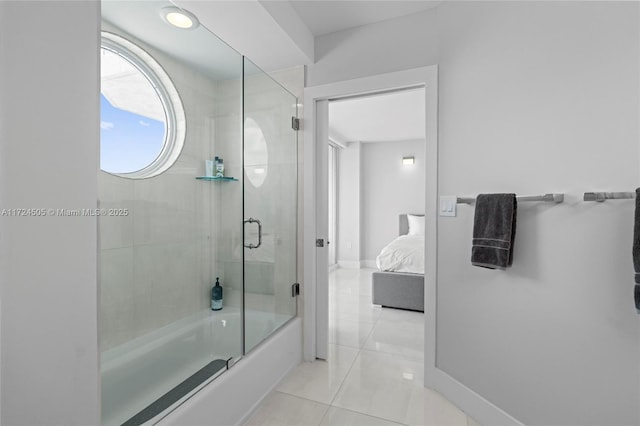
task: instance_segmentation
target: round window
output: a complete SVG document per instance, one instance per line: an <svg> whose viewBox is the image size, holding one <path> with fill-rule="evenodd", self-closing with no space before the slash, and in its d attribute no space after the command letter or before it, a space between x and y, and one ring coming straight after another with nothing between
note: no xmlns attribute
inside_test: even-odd
<svg viewBox="0 0 640 426"><path fill-rule="evenodd" d="M178 94L169 77L162 68L152 57L139 47L125 39L112 33L102 32L101 47L101 85L100 166L103 171L123 177L136 178L145 178L155 176L167 170L177 159L183 147L185 135L185 120L184 111Z"/></svg>

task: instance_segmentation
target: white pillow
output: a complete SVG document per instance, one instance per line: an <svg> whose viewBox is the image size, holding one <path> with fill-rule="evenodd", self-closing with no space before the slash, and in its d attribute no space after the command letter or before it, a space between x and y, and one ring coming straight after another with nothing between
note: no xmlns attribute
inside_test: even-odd
<svg viewBox="0 0 640 426"><path fill-rule="evenodd" d="M409 228L408 235L420 235L425 236L425 225L424 216L407 215Z"/></svg>

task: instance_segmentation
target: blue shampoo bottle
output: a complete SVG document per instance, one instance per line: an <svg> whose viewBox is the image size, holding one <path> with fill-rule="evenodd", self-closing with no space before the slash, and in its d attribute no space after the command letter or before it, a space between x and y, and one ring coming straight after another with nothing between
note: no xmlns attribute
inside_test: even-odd
<svg viewBox="0 0 640 426"><path fill-rule="evenodd" d="M216 282L214 287L212 287L211 294L211 309L215 311L222 309L223 295L223 289L219 281L219 277L217 277Z"/></svg>

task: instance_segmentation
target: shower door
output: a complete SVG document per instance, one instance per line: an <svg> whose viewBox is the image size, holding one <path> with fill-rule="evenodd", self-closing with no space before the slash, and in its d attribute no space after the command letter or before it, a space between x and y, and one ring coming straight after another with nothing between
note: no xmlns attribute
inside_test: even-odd
<svg viewBox="0 0 640 426"><path fill-rule="evenodd" d="M244 341L246 353L296 315L296 298L292 287L296 281L297 237L297 134L292 125L292 118L296 116L297 100L294 96L245 58L244 63L244 264Z"/></svg>

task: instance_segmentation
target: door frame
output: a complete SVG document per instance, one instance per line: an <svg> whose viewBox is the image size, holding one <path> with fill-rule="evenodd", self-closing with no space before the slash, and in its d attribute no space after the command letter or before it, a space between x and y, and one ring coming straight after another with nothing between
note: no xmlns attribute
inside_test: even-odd
<svg viewBox="0 0 640 426"><path fill-rule="evenodd" d="M384 92L413 87L425 87L426 180L425 217L426 234L431 237L425 239L425 347L424 355L425 367L425 384L432 383L436 359L436 311L437 249L438 141L438 65L423 67L304 88L304 110L303 127L306 144L304 151L304 241L303 245L304 257L303 308L304 325L303 332L303 353L305 361L314 361L318 353L316 341L319 309L318 302L327 298L324 292L329 292L326 283L318 283L315 240L318 203L316 187L320 175L316 162L316 154L320 141L316 134L328 125L326 114L317 115L317 103L340 98Z"/></svg>

